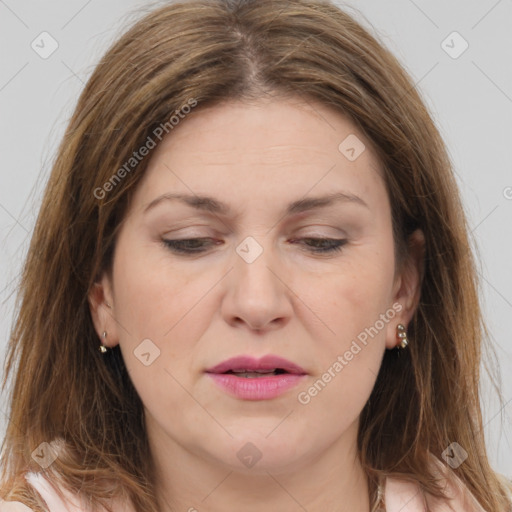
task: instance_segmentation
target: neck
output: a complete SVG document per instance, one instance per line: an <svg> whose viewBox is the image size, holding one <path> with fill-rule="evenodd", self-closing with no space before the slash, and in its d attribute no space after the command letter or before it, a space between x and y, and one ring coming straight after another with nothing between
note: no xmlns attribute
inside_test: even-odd
<svg viewBox="0 0 512 512"><path fill-rule="evenodd" d="M347 438L337 440L325 450L306 460L293 462L290 466L270 467L258 464L244 471L185 449L160 431L149 435L150 447L156 470L155 488L161 512L224 512L232 509L234 504L245 512L260 512L264 510L279 510L283 512L296 512L301 509L310 512L366 512L370 510L368 480L358 457L355 443L347 443ZM355 442L356 423L351 432L345 432Z"/></svg>

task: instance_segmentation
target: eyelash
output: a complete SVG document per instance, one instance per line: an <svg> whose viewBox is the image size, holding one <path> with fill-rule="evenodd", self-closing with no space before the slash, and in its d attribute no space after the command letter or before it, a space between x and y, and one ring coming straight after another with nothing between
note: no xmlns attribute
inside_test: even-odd
<svg viewBox="0 0 512 512"><path fill-rule="evenodd" d="M316 237L306 237L298 240L316 241L315 242L327 243L328 246L320 249L316 249L310 245L309 246L312 253L319 254L326 254L340 252L342 251L342 247L349 241L345 239L315 238ZM165 247L178 254L196 254L205 252L206 249L189 249L182 247L191 242L195 242L203 240L208 240L208 238L195 238L193 239L187 239L173 240L163 239L162 241Z"/></svg>

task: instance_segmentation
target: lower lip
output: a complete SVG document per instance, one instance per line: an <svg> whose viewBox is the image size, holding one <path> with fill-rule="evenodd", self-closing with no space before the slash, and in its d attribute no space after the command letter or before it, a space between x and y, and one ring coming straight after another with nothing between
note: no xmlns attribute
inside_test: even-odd
<svg viewBox="0 0 512 512"><path fill-rule="evenodd" d="M266 400L274 398L294 387L306 376L302 374L282 374L265 377L247 378L241 377L231 374L223 374L207 373L216 383L220 387L235 397L246 400Z"/></svg>

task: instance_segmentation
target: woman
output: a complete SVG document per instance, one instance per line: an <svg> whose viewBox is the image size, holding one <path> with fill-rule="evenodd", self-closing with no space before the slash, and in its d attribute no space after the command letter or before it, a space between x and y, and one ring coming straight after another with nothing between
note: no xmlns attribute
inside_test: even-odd
<svg viewBox="0 0 512 512"><path fill-rule="evenodd" d="M2 510L221 511L235 506L251 512L265 510L455 510L504 511L510 508L509 486L491 470L485 453L478 389L482 319L466 221L443 141L411 81L394 57L349 16L328 2L271 0L247 1L195 0L160 7L135 24L105 55L86 86L64 138L48 185L23 275L20 309L9 345L7 373L16 368L9 425L3 447Z"/></svg>

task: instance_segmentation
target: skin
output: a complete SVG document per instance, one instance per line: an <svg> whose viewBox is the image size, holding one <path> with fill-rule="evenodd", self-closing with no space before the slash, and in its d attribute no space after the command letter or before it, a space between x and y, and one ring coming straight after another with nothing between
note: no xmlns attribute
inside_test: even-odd
<svg viewBox="0 0 512 512"><path fill-rule="evenodd" d="M305 103L296 98L273 98L250 103L228 102L190 113L151 154L148 169L136 191L118 237L111 276L105 273L90 295L91 312L98 335L107 330L106 346L119 345L132 380L143 402L151 453L158 472L157 491L162 511L228 511L235 507L250 512L265 510L296 511L369 511L368 486L356 449L358 418L373 388L384 351L398 345L396 325L408 325L418 304L423 242L422 232L415 232L407 263L396 275L390 206L379 164L369 140L346 118L317 102ZM205 369L241 353L257 357L275 353L303 367L308 374L303 383L272 400L246 401L227 395L204 373ZM389 311L395 303L402 307L369 341L307 405L299 402L296 395L312 386L351 345L358 335ZM291 201L341 190L362 197L368 208L351 201L283 218L282 210ZM230 205L235 214L227 216L200 211L177 201L162 201L144 213L144 209L159 195L175 192L212 196ZM220 242L193 256L174 254L161 239L192 239L202 236ZM315 254L303 239L311 236L349 240L339 252ZM349 134L355 134L367 147L355 161L350 161L337 148ZM254 238L264 251L253 263L247 263L235 250L248 235ZM133 352L147 338L160 350L160 355L146 367ZM251 469L242 464L236 453L248 442L254 443L262 457Z"/></svg>

